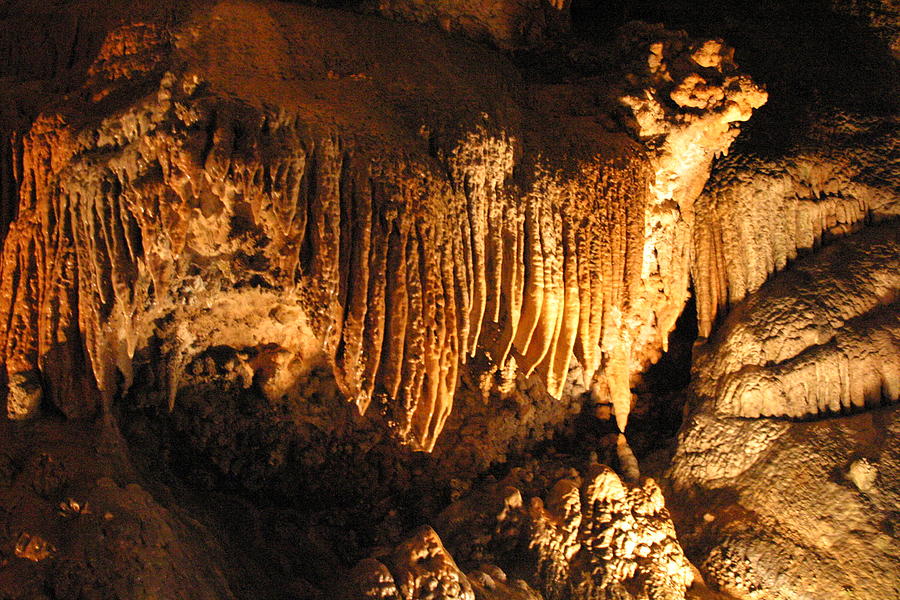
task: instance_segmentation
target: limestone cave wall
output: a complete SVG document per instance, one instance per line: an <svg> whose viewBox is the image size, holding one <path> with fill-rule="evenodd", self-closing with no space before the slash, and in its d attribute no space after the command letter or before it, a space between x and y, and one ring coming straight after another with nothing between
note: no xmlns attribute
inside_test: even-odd
<svg viewBox="0 0 900 600"><path fill-rule="evenodd" d="M824 2L802 5L623 0L602 6L557 0L328 1L208 0L145 3L9 0L0 14L0 384L6 409L0 430L0 598L612 599L890 597L898 592L896 400L900 397L895 2ZM649 370L672 346L689 358L672 381Z"/></svg>

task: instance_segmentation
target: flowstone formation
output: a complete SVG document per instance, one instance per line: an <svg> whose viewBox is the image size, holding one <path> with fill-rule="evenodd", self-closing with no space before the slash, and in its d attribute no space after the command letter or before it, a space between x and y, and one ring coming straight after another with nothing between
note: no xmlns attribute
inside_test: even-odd
<svg viewBox="0 0 900 600"><path fill-rule="evenodd" d="M870 117L832 110L815 115L815 121L793 147L775 160L748 153L735 154L718 161L707 188L696 203L696 219L704 224L693 229L693 276L696 290L700 336L708 337L719 312L729 304L735 304L754 292L771 276L802 255L818 248L824 243L859 230L867 224L896 219L900 213L900 188L896 176L896 160L898 141L896 118Z"/></svg>
<svg viewBox="0 0 900 600"><path fill-rule="evenodd" d="M60 438L61 448L43 451L52 466L71 453L89 456L55 488L40 493L26 519L14 513L22 481L10 476L2 524L13 538L16 568L0 589L51 590L59 598L110 590L121 597L324 597L346 567L378 545L395 548L356 569L357 593L416 598L682 597L692 578L655 484L627 487L609 469L592 464L581 482L529 488L540 500L509 508L519 527L501 528L497 561L514 571L517 553L531 555L534 572L510 575L490 564L465 576L457 563L473 568L471 548L441 544L474 525L409 533L416 519L432 520L443 506L442 491L422 488L477 476L512 447L550 437L590 395L612 403L619 429L625 430L631 405L630 379L660 355L687 296L693 205L715 157L729 148L741 123L766 101L766 92L738 72L727 45L634 23L600 51L614 58L585 71L575 60L563 76L533 79L500 52L423 26L289 3L230 1L147 5L134 14L117 4L77 3L54 12L26 1L5 14L3 46L11 51L38 34L26 24L32 16L57 23L51 53L19 56L4 72L16 101L4 109L3 247L0 265L0 334L8 426ZM452 414L457 435L431 465L412 450L433 451ZM572 484L584 507L561 515L556 496ZM66 434L66 423L84 422L97 438L97 448ZM488 38L501 46L523 42L490 23ZM500 433L486 413L503 416L512 398L515 415ZM574 527L576 550L559 556L560 536ZM468 455L473 432L500 440ZM567 5L541 6L563 29ZM195 580L184 579L180 559L202 565ZM16 472L29 443L23 438L8 462ZM123 522L160 533L139 538ZM469 10L475 5L449 3L438 11ZM540 27L525 35L528 45L540 42ZM463 411L451 411L459 388Z"/></svg>
<svg viewBox="0 0 900 600"><path fill-rule="evenodd" d="M284 2L246 0L122 3L14 1L0 8L0 77L5 101L0 110L0 377L7 411L0 443L0 598L344 598L498 600L745 598L888 598L898 595L897 502L900 352L896 117L815 106L782 138L763 127L737 141L741 125L769 100L764 88L739 70L727 42L632 21L613 33L572 20L591 12L584 3L553 0L395 0ZM642 373L663 355L690 296L695 295L698 333L684 423L674 448L652 439L649 457L627 443L662 436L633 418L648 409ZM885 40L895 38L886 2L834 3L840 10L865 15ZM785 78L773 80L775 112L787 106Z"/></svg>
<svg viewBox="0 0 900 600"><path fill-rule="evenodd" d="M670 472L674 493L688 516L680 522L682 542L708 582L738 598L844 597L867 598L892 597L900 589L896 515L898 454L896 401L900 398L900 325L897 301L900 284L896 165L884 157L896 156L897 133L895 120L832 116L811 129L811 143L776 160L740 156L722 163L697 206L734 219L710 219L723 226L696 232L695 245L716 269L709 270L705 286L697 286L701 333L709 331L717 311L726 298L733 302L730 312L706 343L695 348L690 400ZM703 513L686 507L702 498L706 504Z"/></svg>
<svg viewBox="0 0 900 600"><path fill-rule="evenodd" d="M714 156L728 148L736 129L767 96L748 79L735 73L731 51L721 44L645 27L629 30L619 50L628 71L621 84L604 90L590 78L564 88L525 84L499 55L425 31L349 14L267 3L221 2L207 7L174 26L146 23L109 30L80 93L37 116L22 137L18 211L4 244L1 305L8 324L1 337L9 388L8 416L22 419L36 414L42 394L68 417L89 416L131 387L134 353L153 346L159 353L170 408L176 397L184 370L198 354L215 347L233 348L245 356L246 385L256 384L272 402L297 392L297 383L323 364L331 369L339 392L365 413L373 400L390 430L414 448L432 450L452 408L460 367L479 351L500 368L539 373L549 395L558 399L574 357L589 385L599 371L624 430L631 401L630 378L658 356L687 296L691 207ZM621 103L630 107L636 135L653 142L654 151L601 124L602 107Z"/></svg>

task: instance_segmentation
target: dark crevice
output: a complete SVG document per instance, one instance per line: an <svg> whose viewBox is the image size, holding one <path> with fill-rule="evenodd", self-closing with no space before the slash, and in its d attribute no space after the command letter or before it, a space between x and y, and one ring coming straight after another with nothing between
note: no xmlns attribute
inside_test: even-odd
<svg viewBox="0 0 900 600"><path fill-rule="evenodd" d="M671 446L682 422L683 409L686 398L686 391L691 379L692 351L698 335L696 303L692 294L668 339L668 349L655 364L651 365L642 376L639 384L632 390L637 400L629 417L629 423L626 434L634 452L640 458Z"/></svg>

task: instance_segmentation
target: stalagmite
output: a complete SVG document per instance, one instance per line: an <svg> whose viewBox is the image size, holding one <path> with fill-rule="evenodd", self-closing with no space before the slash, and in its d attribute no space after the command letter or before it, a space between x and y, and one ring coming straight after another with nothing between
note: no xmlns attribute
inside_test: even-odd
<svg viewBox="0 0 900 600"><path fill-rule="evenodd" d="M539 571L548 600L567 598L581 599L608 597L682 598L693 577L691 568L675 538L675 532L659 488L653 480L647 479L638 487L627 486L609 467L594 464L585 475L581 488L570 480L560 480L549 493L546 502L534 497L528 513L533 523L530 544L536 550Z"/></svg>

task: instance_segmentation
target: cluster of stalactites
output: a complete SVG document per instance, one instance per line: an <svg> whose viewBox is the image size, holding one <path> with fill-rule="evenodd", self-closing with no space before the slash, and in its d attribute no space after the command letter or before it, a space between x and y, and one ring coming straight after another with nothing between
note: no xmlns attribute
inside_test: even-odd
<svg viewBox="0 0 900 600"><path fill-rule="evenodd" d="M900 213L896 183L889 172L885 177L878 165L883 155L895 151L896 141L891 134L880 136L874 130L864 144L828 139L826 149L812 153L799 151L780 160L765 160L752 155L732 156L720 162L707 187L696 203L697 226L693 230L693 259L692 270L696 293L700 336L708 337L719 313L757 291L774 273L782 270L804 252L819 246L824 240L838 238L854 232L869 222L896 218ZM827 120L838 130L841 125L838 116ZM851 121L852 128L851 132L863 127Z"/></svg>
<svg viewBox="0 0 900 600"><path fill-rule="evenodd" d="M696 357L696 371L704 376L693 387L698 396L715 399L715 411L728 416L808 418L895 401L900 397L900 323L897 313L897 298L900 287L900 237L894 227L889 224L872 226L836 242L813 257L801 260L746 299L741 310L725 320L714 344Z"/></svg>
<svg viewBox="0 0 900 600"><path fill-rule="evenodd" d="M559 398L574 353L590 377L600 367L604 318L624 309L627 294L629 239L634 240L640 228L646 176L639 159L617 169L608 164L588 165L578 174L537 173L533 186L523 191L506 181L512 170L513 146L507 139L473 135L449 158L452 181L457 190L426 215L401 215L381 229L346 233L356 240L349 263L349 280L357 282L340 308L347 314L336 349L336 373L346 393L355 399L362 412L379 392L407 410L398 412L410 420L400 426L424 450L432 447L450 411L460 365L481 348L499 365L513 359L523 373L540 372L550 395Z"/></svg>
<svg viewBox="0 0 900 600"><path fill-rule="evenodd" d="M603 346L615 347L615 331L608 325L626 310L629 280L637 275L626 257L638 255L648 171L639 154L614 161L598 158L572 174L536 168L528 183L511 181L516 140L478 130L459 142L446 158L446 171L410 156L366 157L338 135L301 135L297 121L280 123L246 109L201 99L171 103L171 81L152 99L153 112L140 107L102 123L90 136L53 119L38 120L26 140L20 217L10 232L3 261L2 311L9 323L0 339L9 376L55 369L44 362L61 353L72 364L79 362L77 338L82 338L97 387L107 394L117 390L117 370L130 374L129 359L148 334L135 331L175 305L201 301L184 294L185 279L204 279L202 289L224 291L247 278L229 267L235 256L258 253L267 268L260 275L266 285L301 304L333 365L339 388L365 412L373 398L384 398L400 434L415 446L430 451L451 409L460 365L481 347L499 364L513 359L525 373L540 372L551 395L559 396L574 355L591 375L603 363ZM36 407L17 406L10 414L24 417ZM65 401L72 415L91 410Z"/></svg>
<svg viewBox="0 0 900 600"><path fill-rule="evenodd" d="M282 109L261 109L210 94L198 75L165 75L157 91L98 122L41 116L23 140L18 217L6 239L0 274L0 312L7 320L0 343L10 385L9 415L20 418L36 412L42 383L66 415L86 415L132 380L132 355L162 333L156 324L178 320L161 345L181 362L203 350L191 322L221 296L251 287L266 291L276 305L302 309L304 320L296 332L313 331L344 395L364 413L375 400L399 436L418 449L431 450L450 412L461 365L479 350L498 366L541 375L550 396L559 398L573 358L579 360L588 384L601 369L622 431L631 406L630 377L658 353L688 295L687 263L691 207L715 154L728 147L735 135L734 126L765 101L765 93L735 73L729 49L718 42L693 44L682 34L669 35L651 27L636 34L640 70L629 81L636 95L626 97L640 135L667 139L655 155L616 134L580 159L555 160L524 149L522 133L477 121L444 147L424 149L407 139L376 142ZM169 365L169 402L177 393L179 366ZM257 332L250 335L255 344L272 342Z"/></svg>

